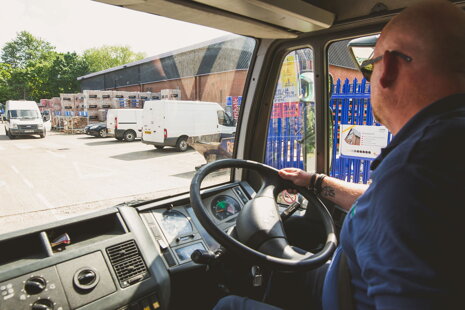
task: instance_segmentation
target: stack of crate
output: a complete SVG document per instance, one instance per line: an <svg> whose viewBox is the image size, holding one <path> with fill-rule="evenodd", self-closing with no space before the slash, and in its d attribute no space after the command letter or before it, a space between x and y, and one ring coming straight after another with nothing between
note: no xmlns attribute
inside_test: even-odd
<svg viewBox="0 0 465 310"><path fill-rule="evenodd" d="M76 113L76 109L75 102L76 94L68 94L64 93L66 94L60 94L60 98L62 109L62 115L65 116L74 116Z"/></svg>
<svg viewBox="0 0 465 310"><path fill-rule="evenodd" d="M153 95L149 92L141 92L140 95L140 108L143 108L144 106L145 101L151 100L151 95Z"/></svg>
<svg viewBox="0 0 465 310"><path fill-rule="evenodd" d="M125 106L125 93L127 92L121 91L115 91L113 100L112 107L116 109L124 108Z"/></svg>
<svg viewBox="0 0 465 310"><path fill-rule="evenodd" d="M88 114L89 121L90 123L94 123L98 122L99 115L98 111L99 107L99 103L101 100L101 91L97 90L85 90L83 91L84 97L84 105L87 110Z"/></svg>
<svg viewBox="0 0 465 310"><path fill-rule="evenodd" d="M83 93L77 93L75 97L75 108L78 116L85 117L87 117L87 109L84 102L85 102Z"/></svg>
<svg viewBox="0 0 465 310"><path fill-rule="evenodd" d="M180 89L162 89L161 92L161 99L166 100L181 100L181 93Z"/></svg>
<svg viewBox="0 0 465 310"><path fill-rule="evenodd" d="M98 117L99 121L106 121L106 117L108 109L112 108L114 95L114 91L101 91L101 101L99 102L98 109L99 107L98 113Z"/></svg>
<svg viewBox="0 0 465 310"><path fill-rule="evenodd" d="M132 109L141 107L139 101L140 100L139 95L140 97L139 92L127 92L127 101L126 99L127 104L127 108L131 108Z"/></svg>
<svg viewBox="0 0 465 310"><path fill-rule="evenodd" d="M151 100L161 100L161 92L153 92L155 93L151 93Z"/></svg>

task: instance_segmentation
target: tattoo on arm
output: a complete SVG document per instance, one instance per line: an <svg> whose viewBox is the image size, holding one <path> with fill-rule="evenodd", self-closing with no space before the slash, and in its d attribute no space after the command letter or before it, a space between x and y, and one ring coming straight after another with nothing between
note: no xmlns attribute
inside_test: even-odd
<svg viewBox="0 0 465 310"><path fill-rule="evenodd" d="M335 192L334 188L333 188L329 186L324 186L322 189L321 194L324 196L334 198L335 196Z"/></svg>

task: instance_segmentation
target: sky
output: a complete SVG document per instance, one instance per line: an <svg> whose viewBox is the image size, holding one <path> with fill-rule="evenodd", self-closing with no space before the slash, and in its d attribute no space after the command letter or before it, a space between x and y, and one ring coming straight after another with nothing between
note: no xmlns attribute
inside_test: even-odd
<svg viewBox="0 0 465 310"><path fill-rule="evenodd" d="M19 32L24 30L29 32L33 35L52 44L58 52L76 52L80 55L86 49L108 45L129 45L134 52L143 52L149 57L222 36L229 33L214 29L173 20L162 17L118 7L89 0L0 0L1 5L0 16L0 50L8 42L14 40Z"/></svg>

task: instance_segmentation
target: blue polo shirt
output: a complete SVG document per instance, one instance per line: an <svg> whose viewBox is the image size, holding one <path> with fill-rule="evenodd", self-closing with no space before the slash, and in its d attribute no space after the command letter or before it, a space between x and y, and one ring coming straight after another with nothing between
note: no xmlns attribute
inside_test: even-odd
<svg viewBox="0 0 465 310"><path fill-rule="evenodd" d="M435 102L422 110L409 120L372 164L372 182L368 189L355 203L347 214L341 233L341 246L337 250L325 280L323 292L323 307L327 310L334 310L338 308L336 268L341 250L345 253L351 276L353 295L356 309L457 309L465 307L465 257L463 248L465 241L465 94L455 94Z"/></svg>

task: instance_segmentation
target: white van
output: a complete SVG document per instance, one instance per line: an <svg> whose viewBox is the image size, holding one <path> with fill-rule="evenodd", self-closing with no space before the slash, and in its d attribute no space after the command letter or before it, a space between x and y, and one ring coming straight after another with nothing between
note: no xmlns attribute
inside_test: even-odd
<svg viewBox="0 0 465 310"><path fill-rule="evenodd" d="M108 134L113 135L118 140L124 140L128 142L132 142L137 138L141 138L142 134L142 117L143 109L109 109L107 113L107 126Z"/></svg>
<svg viewBox="0 0 465 310"><path fill-rule="evenodd" d="M36 134L43 138L45 137L46 131L40 111L36 102L32 101L10 100L5 103L5 114L4 118L5 124L5 131L7 136L12 139L19 135L32 135Z"/></svg>
<svg viewBox="0 0 465 310"><path fill-rule="evenodd" d="M144 105L142 142L148 144L154 145L157 149L161 149L166 146L176 147L178 151L184 151L188 149L187 139L191 136L199 136L217 134L222 134L232 136L236 130L235 123L231 117L225 113L224 109L219 104L211 102L171 100L156 100L154 101L147 101Z"/></svg>

